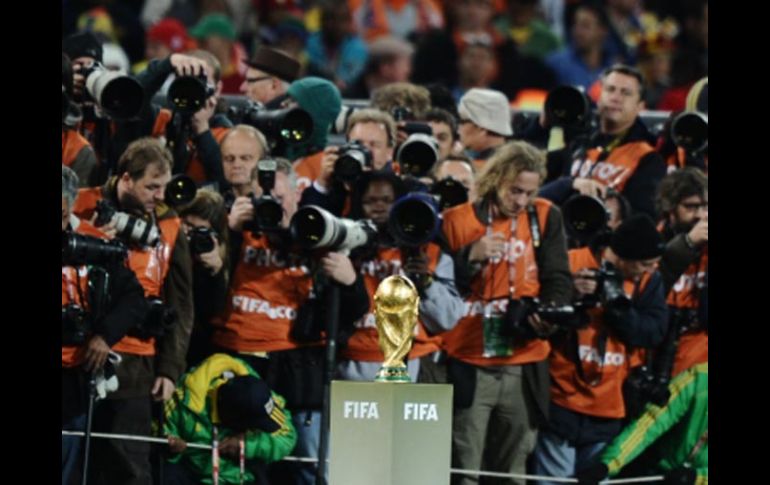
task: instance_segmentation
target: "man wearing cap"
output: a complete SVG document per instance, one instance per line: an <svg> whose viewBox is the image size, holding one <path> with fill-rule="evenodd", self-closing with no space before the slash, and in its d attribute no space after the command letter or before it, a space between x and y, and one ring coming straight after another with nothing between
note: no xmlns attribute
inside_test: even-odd
<svg viewBox="0 0 770 485"><path fill-rule="evenodd" d="M145 60L134 65L132 69L133 73L138 73L144 70L147 66L148 62L156 59L160 60L169 57L171 54L178 53L191 49L195 47L195 41L189 37L186 27L178 19L168 17L159 21L147 30L146 37Z"/></svg>
<svg viewBox="0 0 770 485"><path fill-rule="evenodd" d="M286 94L290 84L297 79L301 66L297 60L282 52L262 45L250 60L244 63L249 67L246 71L245 79L240 86L240 92L244 94L252 101L266 104L279 96Z"/></svg>
<svg viewBox="0 0 770 485"><path fill-rule="evenodd" d="M199 41L200 47L214 54L221 65L221 79L223 84L222 93L227 94L239 94L239 87L243 83L246 66L242 63L247 57L246 51L241 44L237 41L235 27L227 15L220 13L216 13L205 16L190 31L190 35Z"/></svg>
<svg viewBox="0 0 770 485"><path fill-rule="evenodd" d="M466 93L461 99L458 106L459 120L458 129L460 140L468 155L474 159L474 164L479 171L494 153L496 149L504 144L507 137L512 136L511 117L508 98L501 92L489 89L473 88Z"/></svg>
<svg viewBox="0 0 770 485"><path fill-rule="evenodd" d="M182 377L173 398L165 407L164 433L169 437L169 445L174 455L169 460L164 484L188 484L209 483L212 478L212 453L208 450L187 447L187 443L209 444L218 441L219 461L219 483L233 484L244 483L267 483L263 464L280 460L291 452L296 442L296 434L289 411L285 407L285 399L273 392L254 370L243 360L224 354L214 354ZM246 465L242 474L239 460L242 446Z"/></svg>
<svg viewBox="0 0 770 485"><path fill-rule="evenodd" d="M539 434L535 454L535 473L541 475L566 478L595 463L604 448L619 432L629 404L624 400L623 385L633 368L642 365L642 349L651 349L663 340L667 325L667 313L662 278L655 268L664 250L664 243L652 220L642 213L624 220L611 237L609 246L597 254L587 247L569 251L570 268L573 273L576 298L589 306L582 318L587 324L579 328L564 328L552 336L553 351L550 356L551 396L548 424ZM595 303L588 305L589 299Z"/></svg>

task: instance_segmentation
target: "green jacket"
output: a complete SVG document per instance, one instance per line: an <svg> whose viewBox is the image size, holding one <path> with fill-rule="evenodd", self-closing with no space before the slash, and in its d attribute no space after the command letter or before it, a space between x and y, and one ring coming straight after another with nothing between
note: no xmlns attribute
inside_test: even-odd
<svg viewBox="0 0 770 485"><path fill-rule="evenodd" d="M690 461L689 456L708 428L708 362L695 366L681 373L672 380L669 386L671 396L663 408L649 403L644 413L626 427L603 452L602 460L608 467L610 476L616 475L622 468L660 438L656 445L658 453L662 458L657 465L660 471L668 471L686 464L691 466L698 472L697 484L707 484L708 476L708 441L705 440L694 457Z"/></svg>
<svg viewBox="0 0 770 485"><path fill-rule="evenodd" d="M214 354L182 377L174 395L166 404L164 431L166 435L177 436L189 443L211 444L213 425L219 422L216 407L216 398L219 386L235 375L250 375L259 377L257 373L243 361L225 354ZM257 460L268 463L280 460L292 451L296 442L296 432L292 423L290 412L284 408L285 400L276 393L271 393L283 425L280 429L271 434L258 430L249 430L245 436L245 460ZM181 462L204 484L212 484L212 454L210 450L188 448L182 454L172 457L170 461L176 463ZM240 469L238 460L220 456L220 483L240 484ZM220 442L225 438L236 433L227 428L218 427L218 438ZM255 476L246 467L245 478L246 483L253 481Z"/></svg>

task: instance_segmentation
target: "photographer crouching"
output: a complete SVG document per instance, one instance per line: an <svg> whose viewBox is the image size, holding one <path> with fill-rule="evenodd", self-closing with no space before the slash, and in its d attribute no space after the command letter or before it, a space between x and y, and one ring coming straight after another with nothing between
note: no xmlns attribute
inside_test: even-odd
<svg viewBox="0 0 770 485"><path fill-rule="evenodd" d="M128 264L136 275L150 304L150 312L146 319L136 321L133 330L113 347L123 361L117 372L122 387L101 405L94 418L95 428L105 432L141 435L151 435L151 397L156 401L168 401L175 388L175 382L186 368L185 357L193 322L192 283L192 266L187 239L181 231L181 221L174 211L164 203L166 187L171 178L172 156L158 140L143 138L131 143L118 161L117 174L102 186L81 190L73 212L80 217L92 221L108 236L122 239L129 247ZM94 481L107 483L150 483L150 444L111 440L94 450Z"/></svg>
<svg viewBox="0 0 770 485"><path fill-rule="evenodd" d="M110 357L111 349L136 322L145 318L147 310L142 288L133 272L125 265L126 249L121 243L105 241L106 235L88 223L75 217L72 212L78 189L78 178L74 171L62 164L62 380L62 430L84 430L87 425L86 409L95 389L89 389L100 372L102 381L110 374L114 374ZM62 436L62 484L75 483L82 439L74 436Z"/></svg>
<svg viewBox="0 0 770 485"><path fill-rule="evenodd" d="M550 359L551 389L550 415L548 425L539 435L535 455L535 473L542 475L566 478L595 463L604 447L617 435L628 412L629 398L624 393L635 393L631 381L632 369L642 365L642 349L653 348L662 341L666 331L667 315L662 278L655 268L665 248L652 220L647 215L634 215L623 221L609 239L609 246L597 244L569 251L569 257L576 295L575 306L581 309L581 322L573 322L552 337L553 349Z"/></svg>

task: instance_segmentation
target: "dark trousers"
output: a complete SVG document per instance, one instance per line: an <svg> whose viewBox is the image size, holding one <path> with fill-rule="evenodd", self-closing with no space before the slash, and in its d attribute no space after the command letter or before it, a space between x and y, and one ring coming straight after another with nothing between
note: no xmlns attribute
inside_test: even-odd
<svg viewBox="0 0 770 485"><path fill-rule="evenodd" d="M110 485L152 485L150 457L150 444L145 442L110 439L100 439L92 448L93 452L90 483ZM145 398L121 399L107 399L101 402L94 414L93 427L95 431L110 433L151 436L151 406L150 397Z"/></svg>

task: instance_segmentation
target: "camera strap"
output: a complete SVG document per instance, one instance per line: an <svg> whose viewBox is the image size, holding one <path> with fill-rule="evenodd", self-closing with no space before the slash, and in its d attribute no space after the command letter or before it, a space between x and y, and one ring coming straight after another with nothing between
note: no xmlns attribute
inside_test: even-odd
<svg viewBox="0 0 770 485"><path fill-rule="evenodd" d="M597 376L590 380L586 378L585 370L580 355L580 345L577 328L569 332L566 343L568 354L574 362L579 379L593 388L602 382L608 335L606 331L602 330L598 333L596 341L596 346L598 357L598 363L597 361L598 371Z"/></svg>

